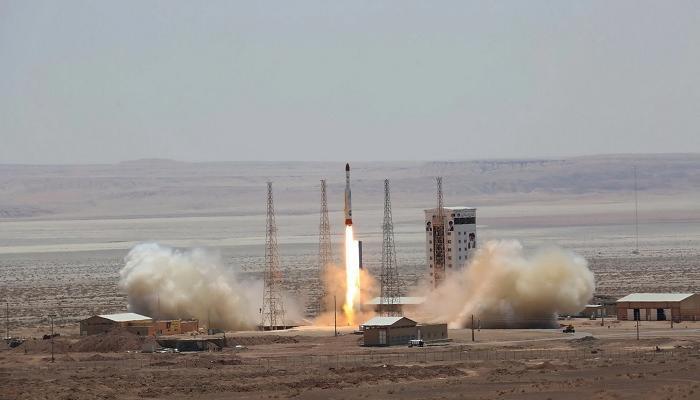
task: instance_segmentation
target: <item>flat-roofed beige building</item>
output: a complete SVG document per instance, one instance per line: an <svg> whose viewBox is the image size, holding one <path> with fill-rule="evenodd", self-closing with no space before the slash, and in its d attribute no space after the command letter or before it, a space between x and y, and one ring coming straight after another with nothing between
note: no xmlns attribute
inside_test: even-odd
<svg viewBox="0 0 700 400"><path fill-rule="evenodd" d="M420 325L408 318L404 317L374 317L361 325L365 346L380 346L407 345L411 339L422 339L426 342L448 340L447 328L447 324L440 324Z"/></svg>
<svg viewBox="0 0 700 400"><path fill-rule="evenodd" d="M80 321L80 335L89 335L108 332L113 329L118 328L124 329L135 334L145 336L149 335L149 329L153 324L152 318L134 313L121 313L117 314L96 315Z"/></svg>
<svg viewBox="0 0 700 400"><path fill-rule="evenodd" d="M674 322L687 321L695 321L700 320L700 295L691 293L634 293L621 298L617 302L617 316L618 320L662 321L668 321L673 320Z"/></svg>

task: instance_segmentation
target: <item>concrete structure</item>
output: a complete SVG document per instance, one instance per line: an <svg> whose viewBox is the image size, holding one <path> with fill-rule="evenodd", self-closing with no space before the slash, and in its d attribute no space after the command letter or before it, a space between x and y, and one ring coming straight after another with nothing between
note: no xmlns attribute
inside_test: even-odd
<svg viewBox="0 0 700 400"><path fill-rule="evenodd" d="M106 333L116 328L124 329L135 334L144 336L149 335L149 330L153 323L152 318L134 313L121 313L117 314L97 315L80 321L80 335L89 335L102 333Z"/></svg>
<svg viewBox="0 0 700 400"><path fill-rule="evenodd" d="M602 317L607 317L606 309L603 305L593 304L589 304L576 316L594 319Z"/></svg>
<svg viewBox="0 0 700 400"><path fill-rule="evenodd" d="M380 304L384 306L383 309L391 312L404 313L413 313L425 302L426 298L424 297L411 297L404 296L396 298L393 304L388 305L384 301L384 304L381 304L381 297L376 297L363 304L363 310L378 312L380 311Z"/></svg>
<svg viewBox="0 0 700 400"><path fill-rule="evenodd" d="M374 317L360 326L363 332L364 342L364 346L380 346L407 345L411 339L422 339L427 342L447 340L448 336L447 331L447 324L419 325L414 321L405 317Z"/></svg>
<svg viewBox="0 0 700 400"><path fill-rule="evenodd" d="M154 321L149 330L149 335L174 335L198 331L199 327L198 320L162 320Z"/></svg>
<svg viewBox="0 0 700 400"><path fill-rule="evenodd" d="M634 293L617 300L617 316L618 320L640 320L644 321L665 320L672 320L675 322L700 320L700 295L689 293Z"/></svg>
<svg viewBox="0 0 700 400"><path fill-rule="evenodd" d="M221 350L225 345L225 338L217 337L215 338L163 338L157 340L158 345L162 347L176 349L180 352L212 351Z"/></svg>
<svg viewBox="0 0 700 400"><path fill-rule="evenodd" d="M437 230L433 230L438 214L438 208L429 209L425 210L426 249L429 278L432 286L435 286L434 271L434 260L439 259L442 255L435 253L444 248L444 259L446 274L448 278L451 271L464 266L477 247L476 230L476 208L466 207L443 207L443 222L445 229L443 238L439 238ZM443 240L443 246L435 246L435 241Z"/></svg>

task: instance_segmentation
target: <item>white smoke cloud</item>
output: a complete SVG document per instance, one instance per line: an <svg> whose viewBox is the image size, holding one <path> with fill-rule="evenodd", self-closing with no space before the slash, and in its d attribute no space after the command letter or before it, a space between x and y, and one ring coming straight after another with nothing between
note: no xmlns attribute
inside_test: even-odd
<svg viewBox="0 0 700 400"><path fill-rule="evenodd" d="M230 329L234 330L254 328L257 322L259 302L252 304L249 300L262 296L262 284L258 282L239 283L232 271L224 268L218 253L203 249L178 250L154 243L136 245L125 258L125 265L120 272L120 286L126 291L129 310L158 318L197 318L205 324L210 320L213 328Z"/></svg>
<svg viewBox="0 0 700 400"><path fill-rule="evenodd" d="M434 322L448 322L454 328L470 326L472 314L482 327L555 327L557 314L572 314L581 311L592 297L595 286L594 277L583 257L558 248L541 249L529 257L525 255L521 244L517 241L490 241L480 248L468 266L455 274L442 285L428 295L423 312Z"/></svg>

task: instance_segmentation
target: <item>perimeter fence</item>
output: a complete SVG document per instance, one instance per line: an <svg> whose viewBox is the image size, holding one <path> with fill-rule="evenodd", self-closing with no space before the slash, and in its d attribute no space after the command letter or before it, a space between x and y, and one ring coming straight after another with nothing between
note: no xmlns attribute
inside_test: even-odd
<svg viewBox="0 0 700 400"><path fill-rule="evenodd" d="M239 354L226 352L173 354L133 354L130 358L116 359L83 360L67 359L57 354L57 364L46 368L110 368L149 369L212 368L258 367L265 369L280 368L342 368L379 365L422 365L473 362L542 361L613 360L635 359L660 362L681 357L700 357L700 353L697 349L679 348L655 350L643 350L609 349L601 350L586 348L569 350L565 349L544 350L540 349L512 349L484 350L474 349L468 346L451 346L446 349L421 348L407 349L403 351L379 351L366 353L321 355L295 355L264 357L249 357L244 354Z"/></svg>

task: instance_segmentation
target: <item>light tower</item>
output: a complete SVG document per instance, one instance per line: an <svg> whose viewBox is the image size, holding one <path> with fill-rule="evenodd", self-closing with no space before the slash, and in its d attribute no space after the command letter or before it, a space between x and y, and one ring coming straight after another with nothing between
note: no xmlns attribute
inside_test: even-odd
<svg viewBox="0 0 700 400"><path fill-rule="evenodd" d="M326 270L332 263L332 251L330 225L328 213L326 187L326 180L324 179L320 181L321 183L321 203L319 229L319 249L318 264L319 287L321 287L321 296L318 296L314 301L318 302L316 305L317 314L321 312L323 307L323 300L326 296L325 290L323 287L323 278Z"/></svg>
<svg viewBox="0 0 700 400"><path fill-rule="evenodd" d="M263 296L263 300L261 312L261 329L264 330L267 325L270 330L285 326L284 319L284 306L282 298L282 274L280 268L277 241L277 231L275 220L272 187L272 182L267 182L267 219L265 253L264 289Z"/></svg>
<svg viewBox="0 0 700 400"><path fill-rule="evenodd" d="M432 253L433 259L432 277L431 282L434 288L439 286L444 281L446 272L445 263L445 223L443 199L442 184L442 177L436 177L437 191L437 207L436 214L432 222L432 245L433 249Z"/></svg>
<svg viewBox="0 0 700 400"><path fill-rule="evenodd" d="M398 269L394 239L393 222L391 207L390 192L390 184L388 178L384 182L384 215L382 227L383 233L382 259L380 281L381 285L380 292L380 314L388 316L399 315L402 313L394 307L399 302L402 291L401 284L398 273Z"/></svg>

